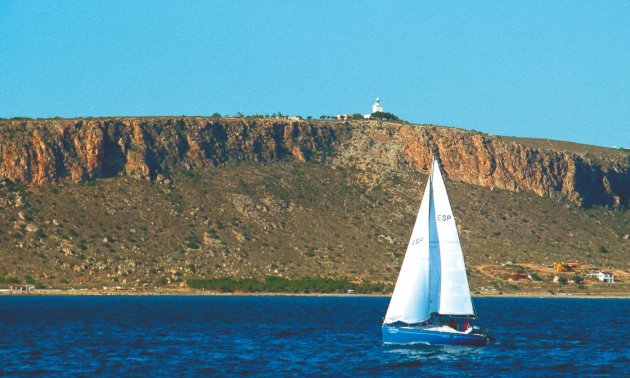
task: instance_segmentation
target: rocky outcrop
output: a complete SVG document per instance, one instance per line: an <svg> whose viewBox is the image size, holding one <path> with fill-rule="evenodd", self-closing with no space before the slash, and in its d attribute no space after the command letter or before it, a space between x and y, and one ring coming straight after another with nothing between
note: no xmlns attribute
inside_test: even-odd
<svg viewBox="0 0 630 378"><path fill-rule="evenodd" d="M340 165L351 164L357 167L379 167L377 174L384 174L383 167L394 173L408 163L421 172L427 173L433 153L438 156L446 174L452 179L484 187L533 192L540 196L564 198L579 206L597 205L628 209L630 198L630 154L622 151L556 142L542 148L527 140L504 138L454 128L359 121L344 122L298 121L279 119L175 117L130 117L126 118L22 120L0 120L0 178L30 184L43 185L63 181L75 182L124 174L163 182L162 173L182 167L189 168L222 165L230 161L252 161L263 162L291 159L300 161L319 160L333 152L337 152Z"/></svg>
<svg viewBox="0 0 630 378"><path fill-rule="evenodd" d="M263 162L291 158L304 161L330 150L343 126L338 123L313 124L304 122L277 120L200 118L196 117L176 118L129 118L61 120L13 120L0 122L0 177L19 182L41 185L67 180L74 182L112 176L123 173L134 177L153 178L158 174L178 167L217 166L232 160L243 160Z"/></svg>
<svg viewBox="0 0 630 378"><path fill-rule="evenodd" d="M404 155L419 171L428 172L432 155L437 155L445 172L450 178L468 183L486 187L493 187L515 191L529 191L544 197L562 197L580 206L590 206L595 205L619 208L627 208L630 200L630 154L613 150L595 155L586 151L579 151L555 150L531 147L511 140L468 131L446 128L426 127L405 130L410 140L404 148Z"/></svg>

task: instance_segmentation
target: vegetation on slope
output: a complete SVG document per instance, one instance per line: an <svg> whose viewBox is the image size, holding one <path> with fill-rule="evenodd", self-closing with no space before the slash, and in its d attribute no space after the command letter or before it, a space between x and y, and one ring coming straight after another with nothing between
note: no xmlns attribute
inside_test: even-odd
<svg viewBox="0 0 630 378"><path fill-rule="evenodd" d="M188 279L253 278L259 281L270 275L292 279L304 277L390 284L395 281L417 210L425 177L409 169L366 182L366 171L332 167L318 163L280 162L270 164L238 163L218 168L179 171L158 183L121 176L87 183L31 188L5 183L0 190L4 216L0 220L0 277L5 277L6 285L30 275L43 287L114 286L146 287L184 285ZM468 265L473 289L481 285L507 289L507 279L492 277L475 267L486 265L496 267L508 261L523 263L546 264L556 261L577 261L604 267L627 268L629 247L625 239L630 223L630 214L598 208L583 210L569 204L528 194L485 189L453 181L447 181Z"/></svg>
<svg viewBox="0 0 630 378"><path fill-rule="evenodd" d="M345 279L315 278L308 278L288 279L283 277L273 276L268 276L261 280L250 278L237 279L229 278L201 279L188 279L186 282L189 288L226 292L239 292L258 293L262 292L271 293L346 293L350 291L357 293L366 293L370 294L377 293L381 294L392 290L391 285L385 285L381 283L352 283Z"/></svg>

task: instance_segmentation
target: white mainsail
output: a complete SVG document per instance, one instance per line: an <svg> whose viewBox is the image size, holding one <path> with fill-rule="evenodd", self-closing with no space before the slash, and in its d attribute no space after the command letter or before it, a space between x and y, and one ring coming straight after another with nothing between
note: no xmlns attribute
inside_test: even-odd
<svg viewBox="0 0 630 378"><path fill-rule="evenodd" d="M435 218L431 218L431 222L435 222L439 247L440 271L439 309L435 312L445 315L474 315L463 255L458 235L455 221L437 160L434 159L431 178L432 186L433 201L435 208ZM432 269L430 275L434 273Z"/></svg>
<svg viewBox="0 0 630 378"><path fill-rule="evenodd" d="M437 160L433 159L431 172L397 282L385 318L385 325L397 322L416 323L429 319L432 313L447 315L474 315L462 252L453 215Z"/></svg>

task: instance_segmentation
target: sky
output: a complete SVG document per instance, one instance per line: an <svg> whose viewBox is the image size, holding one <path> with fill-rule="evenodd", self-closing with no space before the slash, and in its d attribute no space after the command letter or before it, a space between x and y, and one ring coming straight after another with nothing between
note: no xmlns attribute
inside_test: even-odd
<svg viewBox="0 0 630 378"><path fill-rule="evenodd" d="M1 0L0 5L0 117L108 116L246 114L328 115L371 112L371 105L378 95L385 110L411 122L453 126L501 135L556 139L596 145L630 147L630 1L334 1L94 1L57 1Z"/></svg>

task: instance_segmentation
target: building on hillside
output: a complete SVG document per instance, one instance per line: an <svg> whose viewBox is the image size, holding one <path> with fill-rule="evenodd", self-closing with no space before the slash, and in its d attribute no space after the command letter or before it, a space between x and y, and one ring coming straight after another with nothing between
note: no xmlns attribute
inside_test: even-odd
<svg viewBox="0 0 630 378"><path fill-rule="evenodd" d="M366 119L370 119L371 118L371 114L373 113L380 112L384 112L382 104L380 103L380 99L381 98L377 97L374 104L372 106L372 113L369 114L364 115L365 120Z"/></svg>
<svg viewBox="0 0 630 378"><path fill-rule="evenodd" d="M382 112L384 111L379 97L377 97L373 105L372 106L372 113L363 115L364 120L365 119L370 119L372 114L378 112ZM360 113L358 114L351 115L349 114L339 114L335 116L336 119L341 120L356 119L355 116L359 116L360 119Z"/></svg>
<svg viewBox="0 0 630 378"><path fill-rule="evenodd" d="M532 279L530 275L526 273L511 273L508 279L508 280L513 281L520 281L525 280Z"/></svg>
<svg viewBox="0 0 630 378"><path fill-rule="evenodd" d="M378 97L377 97L374 104L372 106L372 113L381 112L383 112L383 107L380 102L380 98Z"/></svg>
<svg viewBox="0 0 630 378"><path fill-rule="evenodd" d="M31 285L13 285L9 287L9 290L18 291L30 291L35 289L35 286Z"/></svg>
<svg viewBox="0 0 630 378"><path fill-rule="evenodd" d="M579 271L582 269L582 265L578 263L567 263L561 262L563 263L554 263L554 269L558 272L566 272Z"/></svg>
<svg viewBox="0 0 630 378"><path fill-rule="evenodd" d="M593 277L598 279L599 281L609 283L614 283L614 274L611 272L600 272L602 271L594 273L588 275L589 277Z"/></svg>

